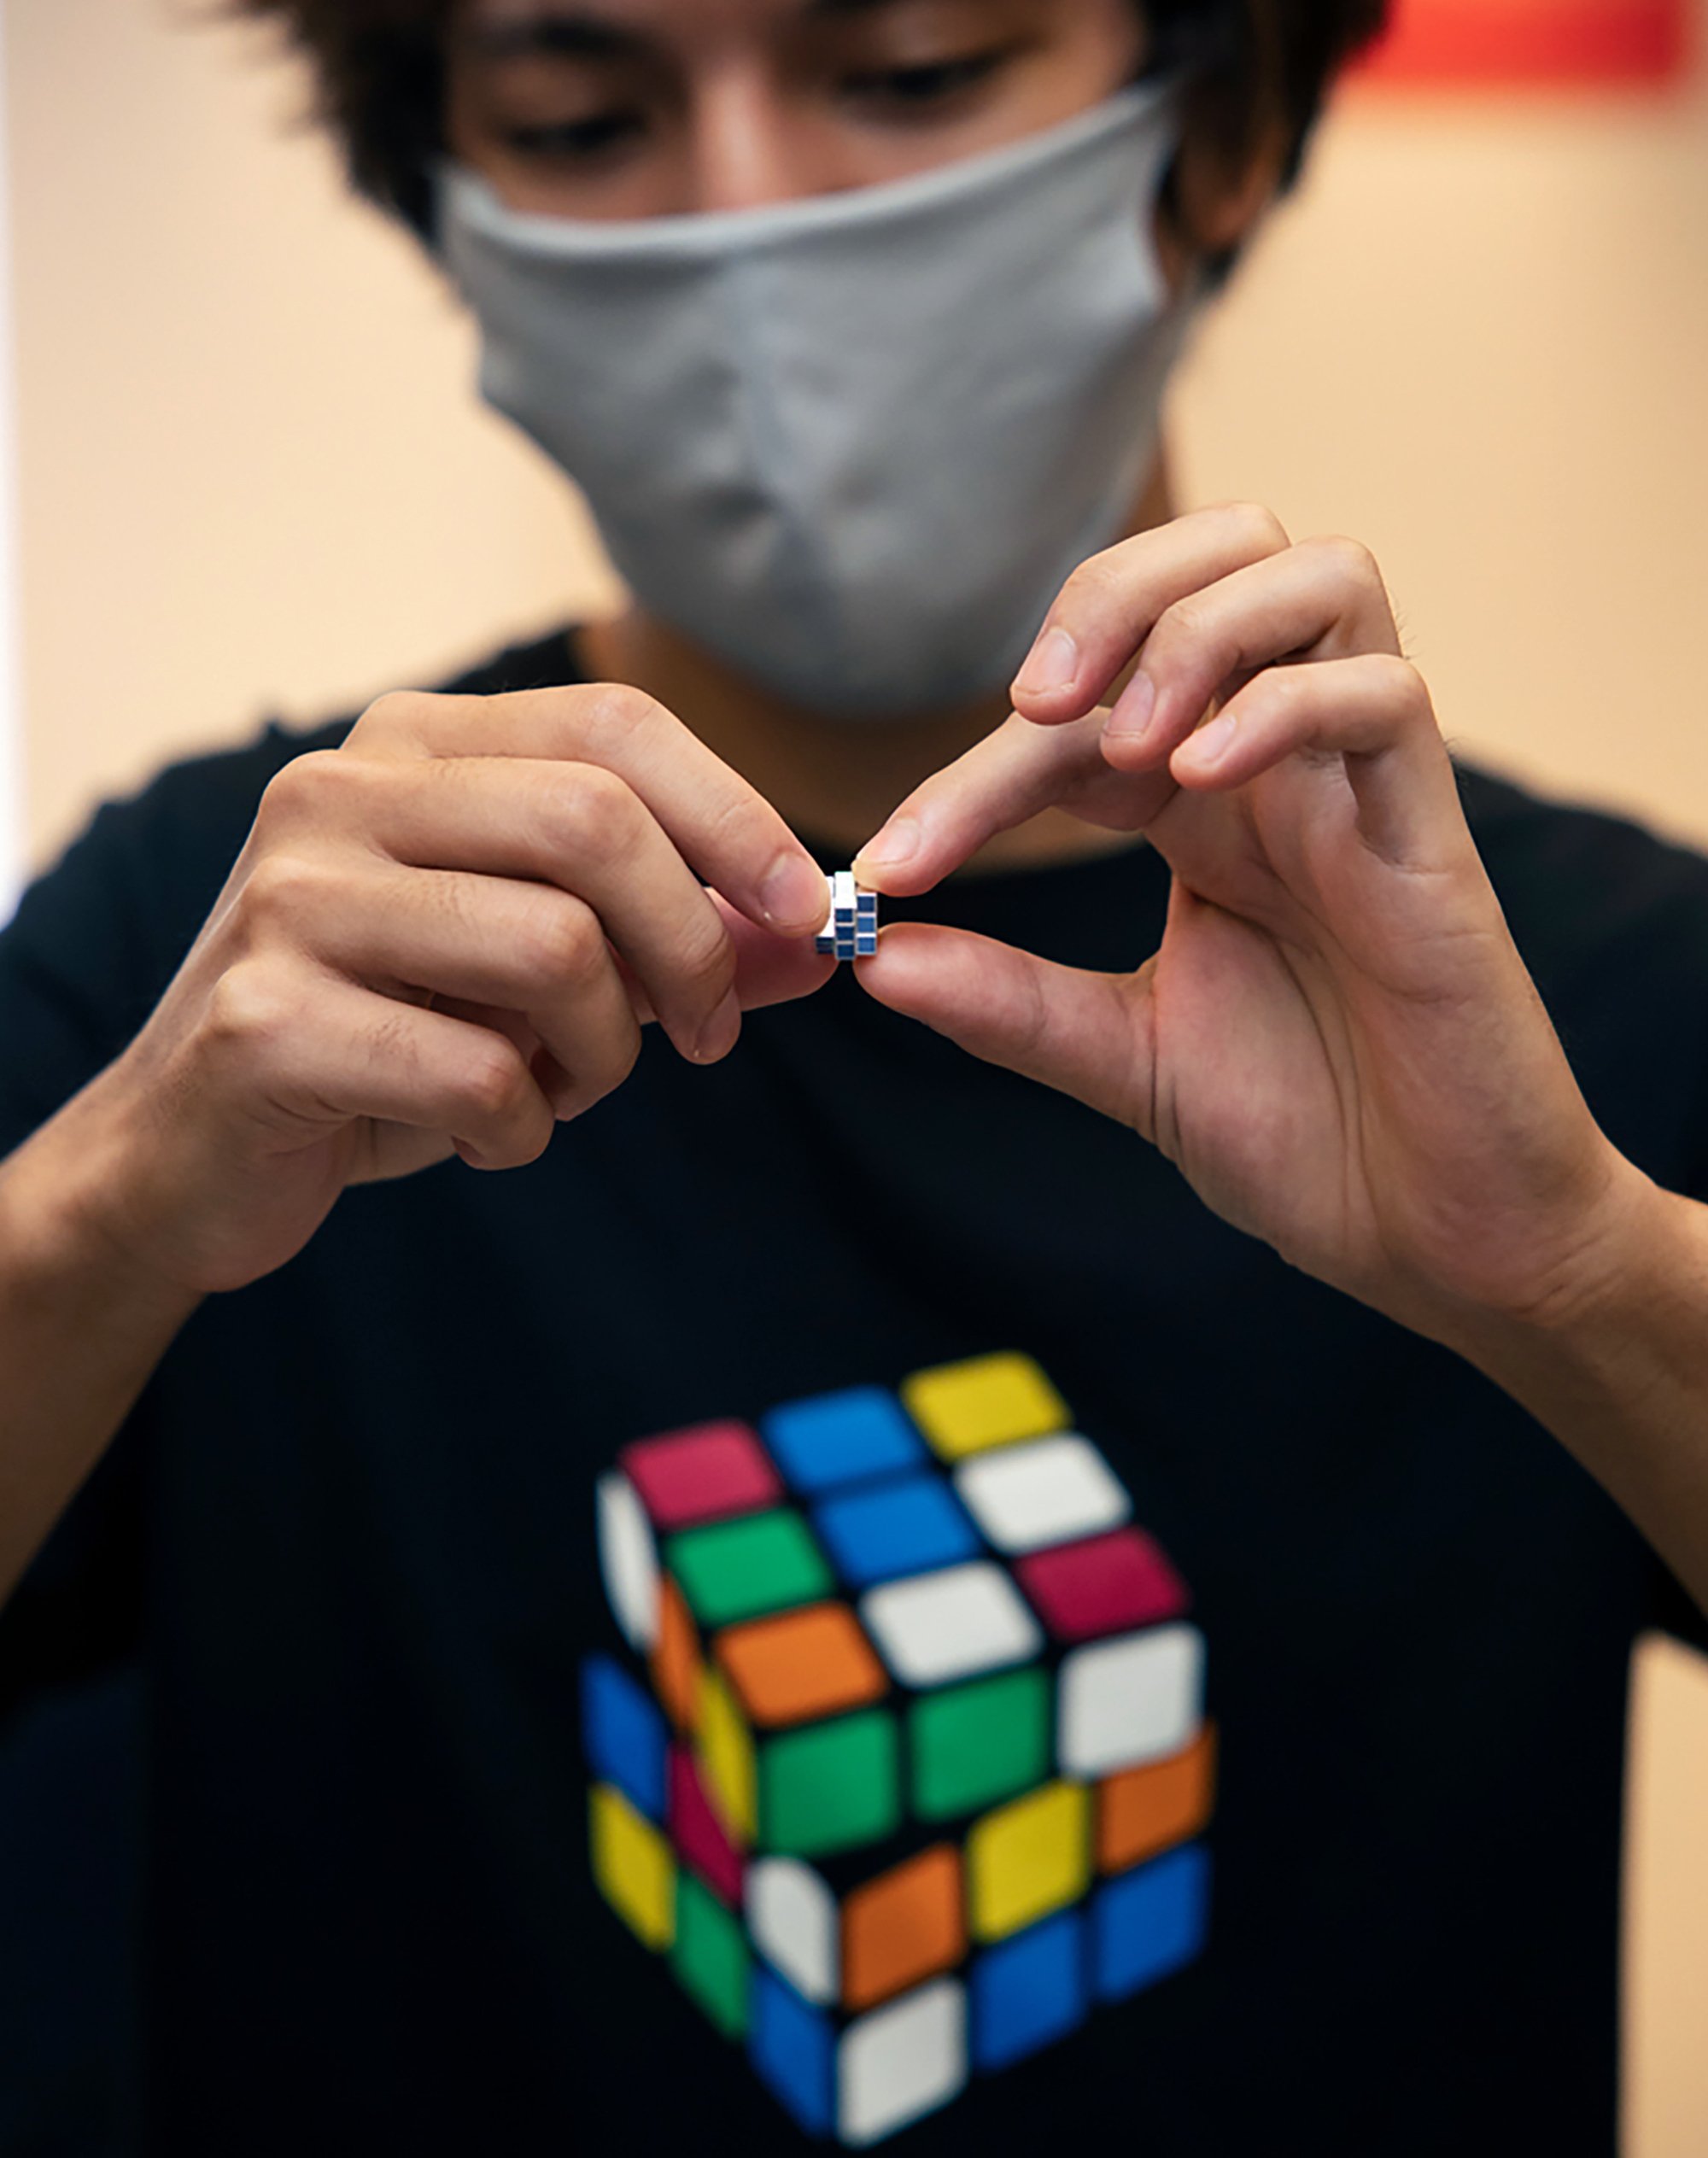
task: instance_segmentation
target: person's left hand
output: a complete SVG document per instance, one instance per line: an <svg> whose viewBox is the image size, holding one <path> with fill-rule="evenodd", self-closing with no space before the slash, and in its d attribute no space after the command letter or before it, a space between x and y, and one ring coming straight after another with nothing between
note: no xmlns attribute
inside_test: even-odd
<svg viewBox="0 0 1708 2158"><path fill-rule="evenodd" d="M1098 826L1145 833L1174 874L1161 948L1129 975L1081 974L965 933L921 925L892 926L859 974L870 994L986 1058L1062 1089L1127 1124L1165 1151L1211 1207L1305 1270L1436 1337L1461 1342L1492 1319L1520 1323L1568 1310L1637 1177L1596 1126L1513 942L1471 838L1425 686L1404 657L1380 571L1365 548L1340 539L1294 544L1267 512L1239 506L1198 513L1124 544L1087 564L1066 587L1015 688L1016 716L905 801L855 865L862 882L895 897L927 892L993 837L1056 804ZM1138 655L1140 668L1108 715L1097 707Z"/></svg>

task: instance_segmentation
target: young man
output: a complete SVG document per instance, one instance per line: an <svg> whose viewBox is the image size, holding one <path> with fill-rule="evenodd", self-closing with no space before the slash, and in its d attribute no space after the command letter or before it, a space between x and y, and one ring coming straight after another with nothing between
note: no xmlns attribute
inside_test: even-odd
<svg viewBox="0 0 1708 2158"><path fill-rule="evenodd" d="M816 2138L933 2151L1129 2138L1157 2152L1611 2149L1621 1746L1631 1640L1708 1594L1708 1219L1693 1202L1708 1139L1708 868L1628 829L1452 771L1369 556L1239 507L1173 517L1156 404L1189 318L1296 166L1325 81L1376 10L1336 0L274 0L316 57L359 178L438 249L483 324L488 391L584 484L635 600L626 617L507 653L452 688L181 769L99 819L0 942L0 1434L10 1688L20 1727L126 1657L147 1676L139 2134L169 2151L799 2149ZM908 920L856 971L817 956L828 868L851 859Z"/></svg>

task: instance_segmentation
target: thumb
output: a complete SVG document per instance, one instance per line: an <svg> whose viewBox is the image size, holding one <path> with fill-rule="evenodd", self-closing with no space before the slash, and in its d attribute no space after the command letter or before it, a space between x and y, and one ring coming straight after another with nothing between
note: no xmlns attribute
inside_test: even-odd
<svg viewBox="0 0 1708 2158"><path fill-rule="evenodd" d="M1056 1088L1150 1137L1153 1060L1150 970L1120 976L1066 968L981 936L934 926L907 924L885 929L876 956L859 962L856 977L874 1000L932 1028L974 1056Z"/></svg>

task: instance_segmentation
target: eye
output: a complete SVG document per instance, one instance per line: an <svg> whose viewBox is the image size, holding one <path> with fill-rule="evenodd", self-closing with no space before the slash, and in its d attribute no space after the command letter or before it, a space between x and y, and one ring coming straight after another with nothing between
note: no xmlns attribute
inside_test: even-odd
<svg viewBox="0 0 1708 2158"><path fill-rule="evenodd" d="M562 163L597 161L645 135L646 124L643 114L633 108L617 108L572 120L512 126L504 131L505 143L516 154L528 159Z"/></svg>
<svg viewBox="0 0 1708 2158"><path fill-rule="evenodd" d="M895 68L865 71L845 78L844 93L859 102L889 108L901 114L926 113L990 80L1010 61L1013 53L1005 47Z"/></svg>

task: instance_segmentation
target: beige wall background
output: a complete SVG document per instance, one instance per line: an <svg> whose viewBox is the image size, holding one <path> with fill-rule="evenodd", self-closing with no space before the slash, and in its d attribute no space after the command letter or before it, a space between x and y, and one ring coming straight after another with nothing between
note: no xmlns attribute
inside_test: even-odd
<svg viewBox="0 0 1708 2158"><path fill-rule="evenodd" d="M20 377L22 594L30 847L45 863L103 795L137 782L165 758L232 738L272 711L308 717L437 677L460 658L611 596L582 521L559 483L469 399L473 348L435 278L390 232L346 200L323 146L290 126L302 90L254 40L161 0L16 0L8 11ZM1708 81L1674 99L1404 103L1362 93L1336 115L1302 197L1282 215L1195 354L1177 399L1176 444L1185 498L1259 497L1302 532L1349 530L1376 547L1456 744L1550 789L1594 796L1708 844L1708 735L1699 687L1708 537ZM1708 2147L1708 1670L1679 1648L1655 1646L1640 1667L1629 1878L1627 2158L1699 2158Z"/></svg>

